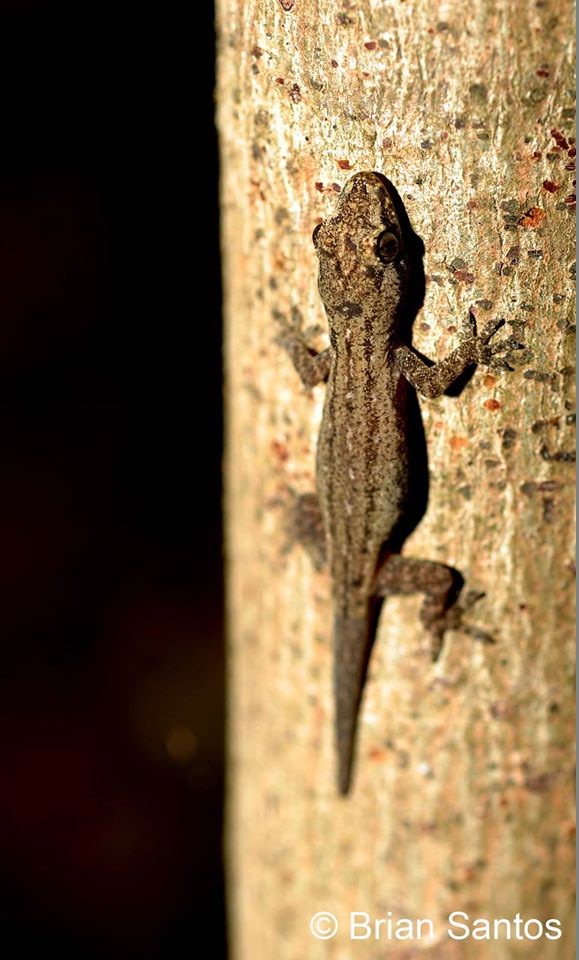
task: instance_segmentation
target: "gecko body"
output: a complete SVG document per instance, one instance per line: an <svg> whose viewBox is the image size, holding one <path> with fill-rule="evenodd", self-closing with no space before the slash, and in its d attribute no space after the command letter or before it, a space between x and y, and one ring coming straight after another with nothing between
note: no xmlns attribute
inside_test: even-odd
<svg viewBox="0 0 579 960"><path fill-rule="evenodd" d="M316 484L332 587L333 609L334 683L339 792L347 795L351 784L356 727L368 662L384 597L393 594L425 593L420 619L431 635L433 658L438 656L445 630L460 623L457 600L463 581L457 570L435 562L401 557L402 544L424 511L427 497L423 437L414 387L430 398L443 393L468 367L481 362L504 368L508 366L498 355L519 346L510 338L493 347L488 342L504 321L493 321L477 336L473 318L459 348L435 366L420 356L411 346L409 303L411 299L412 264L407 242L409 235L396 191L380 173L364 172L353 175L340 194L335 215L317 226L312 237L319 261L318 289L328 318L330 348L315 355L298 331L286 328L279 340L288 351L303 382L309 386L326 379L327 388L317 448Z"/></svg>

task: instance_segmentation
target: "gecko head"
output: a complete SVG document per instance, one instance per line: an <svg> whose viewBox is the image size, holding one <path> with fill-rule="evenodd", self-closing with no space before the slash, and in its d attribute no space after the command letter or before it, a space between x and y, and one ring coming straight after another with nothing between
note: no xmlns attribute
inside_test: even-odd
<svg viewBox="0 0 579 960"><path fill-rule="evenodd" d="M384 177L374 172L360 172L351 177L340 194L335 215L325 220L314 229L313 238L319 261L319 291L330 317L335 322L342 314L349 318L369 312L387 325L395 322L398 306L405 301L409 274L402 226L399 219L395 197Z"/></svg>

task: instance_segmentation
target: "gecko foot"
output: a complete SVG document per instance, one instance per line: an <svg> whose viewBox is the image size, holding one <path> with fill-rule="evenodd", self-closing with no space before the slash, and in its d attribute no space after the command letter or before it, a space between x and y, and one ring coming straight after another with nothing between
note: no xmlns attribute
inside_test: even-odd
<svg viewBox="0 0 579 960"><path fill-rule="evenodd" d="M511 335L493 344L490 341L498 331L505 325L506 321L502 318L489 321L485 324L480 333L477 332L477 322L472 307L469 311L469 321L470 333L469 338L474 347L474 362L485 365L495 372L515 370L510 363L508 355L515 351L525 349L525 344L520 342L515 336Z"/></svg>
<svg viewBox="0 0 579 960"><path fill-rule="evenodd" d="M273 318L279 329L278 334L273 341L286 348L288 343L295 343L296 340L304 344L314 337L322 332L320 327L316 325L304 330L303 318L300 310L295 306L291 308L289 318L281 311L276 309L272 311Z"/></svg>
<svg viewBox="0 0 579 960"><path fill-rule="evenodd" d="M483 591L468 590L461 599L453 604L440 618L426 625L429 630L431 638L431 652L433 663L439 659L446 630L456 630L469 636L476 641L488 644L496 644L496 639L486 631L476 625L465 622L464 618L485 595Z"/></svg>

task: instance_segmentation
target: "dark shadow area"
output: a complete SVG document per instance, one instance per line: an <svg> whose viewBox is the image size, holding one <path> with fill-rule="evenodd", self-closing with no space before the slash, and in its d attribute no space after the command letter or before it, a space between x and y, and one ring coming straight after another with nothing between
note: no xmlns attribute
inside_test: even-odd
<svg viewBox="0 0 579 960"><path fill-rule="evenodd" d="M403 231L405 244L412 270L412 278L406 310L407 331L410 342L412 329L417 315L423 306L426 286L423 260L425 249L423 241L413 230L406 210L402 200L394 185L383 174L377 173L388 189L393 200L397 215ZM474 365L465 370L445 392L447 396L458 397L472 378L476 369ZM416 349L417 353L427 365L432 366L435 362Z"/></svg>
<svg viewBox="0 0 579 960"><path fill-rule="evenodd" d="M195 9L195 32L190 29L191 9L15 1L0 4L0 69L4 91L0 164L0 468L1 512L0 588L3 631L0 706L4 762L0 798L3 938L27 958L55 950L60 958L164 958L197 955L201 935L211 958L225 957L221 838L223 778L223 643L220 503L221 378L216 139L213 124L214 57L211 4Z"/></svg>
<svg viewBox="0 0 579 960"><path fill-rule="evenodd" d="M407 512L387 545L387 551L400 552L405 541L420 522L427 510L429 490L428 456L425 434L416 391L410 386L407 401L408 428L407 433L410 469L409 474L410 486ZM412 341L412 331L416 318L424 303L426 283L423 261L425 249L422 239L415 233L402 200L395 186L382 173L376 172L386 187L392 199L401 228L403 242L410 271L408 297L404 310L404 336L409 345ZM476 368L471 365L445 393L450 396L459 396L472 377ZM429 367L436 363L416 349L415 351Z"/></svg>
<svg viewBox="0 0 579 960"><path fill-rule="evenodd" d="M406 436L409 454L409 494L405 513L384 549L386 553L390 551L400 552L406 540L419 523L427 509L429 486L427 444L416 390L409 385L406 391L406 412L408 423ZM393 184L385 176L376 172L385 185L392 200L401 229L403 243L409 270L408 298L403 312L404 336L409 344L412 340L412 328L417 315L423 305L425 293L425 276L423 260L425 250L423 242L413 229L401 197Z"/></svg>

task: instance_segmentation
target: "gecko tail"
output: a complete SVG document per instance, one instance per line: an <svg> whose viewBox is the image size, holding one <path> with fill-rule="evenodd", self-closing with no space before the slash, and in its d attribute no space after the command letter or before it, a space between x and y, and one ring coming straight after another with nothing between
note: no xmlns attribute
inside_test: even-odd
<svg viewBox="0 0 579 960"><path fill-rule="evenodd" d="M375 632L376 617L354 618L336 617L334 623L334 685L336 736L338 760L338 788L341 795L346 796L351 788L358 717L367 671L368 663Z"/></svg>

